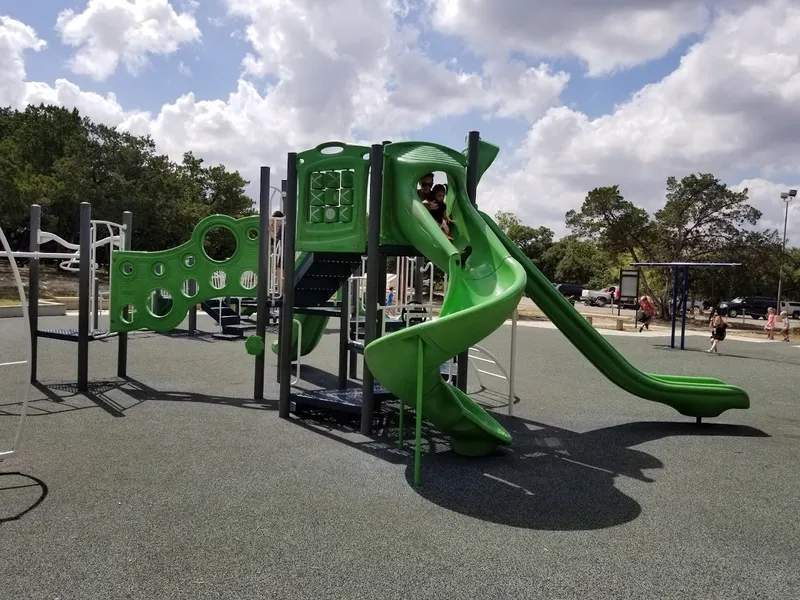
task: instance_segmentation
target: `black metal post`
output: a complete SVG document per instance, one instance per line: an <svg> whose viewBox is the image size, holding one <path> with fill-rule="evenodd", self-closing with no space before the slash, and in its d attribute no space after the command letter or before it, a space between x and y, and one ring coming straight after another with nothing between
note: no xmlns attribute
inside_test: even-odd
<svg viewBox="0 0 800 600"><path fill-rule="evenodd" d="M348 377L349 331L348 326L349 304L349 294L347 289L342 289L340 311L339 346L338 389L346 389L348 386Z"/></svg>
<svg viewBox="0 0 800 600"><path fill-rule="evenodd" d="M367 282L364 333L364 348L377 338L377 327L379 296L379 290L385 286L385 278L382 284L379 279L381 270L380 237L381 209L382 199L383 149L382 144L375 144L371 146L370 157L370 191L368 211L369 222L367 252ZM367 435L371 434L374 411L374 378L364 360L363 365L362 392L361 433Z"/></svg>
<svg viewBox="0 0 800 600"><path fill-rule="evenodd" d="M279 335L279 362L278 366L280 387L279 404L279 417L288 418L290 414L292 348L293 329L295 272L294 265L297 214L297 153L288 153L286 196L284 202L285 227L283 234L283 301L281 307L281 311Z"/></svg>
<svg viewBox="0 0 800 600"><path fill-rule="evenodd" d="M29 302L28 306L32 348L31 359L31 382L37 381L38 361L38 333L40 278L40 258L31 258L29 264ZM38 252L40 248L39 239L39 234L41 227L41 207L37 205L31 205L30 223L29 248L31 252Z"/></svg>
<svg viewBox="0 0 800 600"><path fill-rule="evenodd" d="M423 270L425 259L422 255L416 257L414 275L413 282L414 280L414 299L424 305L425 300L423 290ZM433 290L433 279L430 282L430 289Z"/></svg>
<svg viewBox="0 0 800 600"><path fill-rule="evenodd" d="M467 191L468 197L473 206L477 206L478 161L480 134L476 131L470 131L468 135L467 174ZM469 347L457 356L457 387L466 393L467 385L469 354Z"/></svg>
<svg viewBox="0 0 800 600"><path fill-rule="evenodd" d="M128 334L125 332L120 332L118 336L118 360L117 371L118 377L122 378L127 377ZM124 210L122 218L123 231L122 236L122 250L127 251L131 250L132 231L132 212ZM128 308L124 307L123 321L128 319ZM113 279L113 272L110 271L110 283Z"/></svg>
<svg viewBox="0 0 800 600"><path fill-rule="evenodd" d="M188 319L188 331L189 335L195 335L197 328L197 303L193 302L189 308ZM188 282L188 293L190 297L194 298L198 291L197 286L197 282L193 279Z"/></svg>
<svg viewBox="0 0 800 600"><path fill-rule="evenodd" d="M280 209L285 218L285 199L287 191L287 180L283 179L281 182L281 188ZM280 360L279 360L276 367L276 382L280 383ZM283 257L281 257L281 262L278 264L279 272L285 267L287 260ZM290 261L292 268L294 268L294 261ZM286 223L284 219L284 230L286 227ZM271 301L271 306L274 306L274 302ZM280 333L279 338L280 340Z"/></svg>
<svg viewBox="0 0 800 600"><path fill-rule="evenodd" d="M689 310L688 303L689 267L684 265L683 272L683 278L682 301L683 311L681 323L681 350L685 350L685 335L687 310Z"/></svg>
<svg viewBox="0 0 800 600"><path fill-rule="evenodd" d="M268 315L267 298L268 293L270 238L269 232L270 214L270 167L262 166L260 172L259 217L257 297L257 310L256 335L263 340L265 338ZM254 399L259 400L264 399L265 367L266 347L263 353L255 357Z"/></svg>
<svg viewBox="0 0 800 600"><path fill-rule="evenodd" d="M353 324L355 337L356 341L358 338L358 333L360 329L360 307L358 290L358 286L353 286L349 291L349 306L356 316ZM358 355L355 349L350 348L349 353L349 377L352 379L357 379ZM360 266L354 273L358 278L364 274ZM349 330L347 333L349 339Z"/></svg>
<svg viewBox="0 0 800 600"><path fill-rule="evenodd" d="M77 387L80 392L88 392L88 371L89 331L90 321L89 317L90 303L91 223L91 205L83 201L80 205L79 274L79 304L78 327L78 376Z"/></svg>

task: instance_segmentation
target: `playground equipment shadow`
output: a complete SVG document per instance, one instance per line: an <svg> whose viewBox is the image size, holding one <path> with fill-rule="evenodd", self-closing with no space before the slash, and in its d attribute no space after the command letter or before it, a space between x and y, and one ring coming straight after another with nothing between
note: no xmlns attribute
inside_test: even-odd
<svg viewBox="0 0 800 600"><path fill-rule="evenodd" d="M580 433L536 421L494 413L495 418L515 437L513 447L479 459L465 460L450 451L448 440L428 424L423 424L423 485L416 491L424 498L442 507L473 518L508 526L531 529L562 531L601 529L621 524L639 517L641 506L615 486L615 479L621 475L646 483L655 481L643 471L664 468L660 460L634 446L672 436L770 437L766 433L749 426L710 423L699 426L693 423L648 421L627 423ZM360 435L358 419L317 411L308 411L290 421L304 429L396 465L406 465L405 479L412 488L413 413L406 414L405 444L401 450L398 446L398 413L391 408L377 418L377 434L368 437ZM203 403L255 410L277 411L277 400L254 401L246 398L156 389L134 378L122 378L117 381L95 382L86 398L95 404L117 407L118 417L145 402ZM91 408L87 405L61 409L65 401L78 394L70 384L36 385L50 401L59 404L58 410L44 411L40 402L35 405L39 415ZM326 385L325 371L307 366L314 384ZM487 409L493 409L491 394L482 391L472 396ZM125 404L107 394L116 389L134 402Z"/></svg>
<svg viewBox="0 0 800 600"><path fill-rule="evenodd" d="M0 472L0 495L3 499L0 509L0 525L21 519L27 514L34 510L48 497L49 489L45 482L35 476L17 471Z"/></svg>
<svg viewBox="0 0 800 600"><path fill-rule="evenodd" d="M628 423L581 433L530 420L493 413L494 417L515 437L513 447L482 458L467 461L450 451L447 439L427 424L423 424L423 485L416 491L424 498L438 505L473 518L508 526L531 529L565 531L598 529L615 526L637 518L641 511L639 504L616 487L615 480L620 474L649 484L655 481L643 471L665 467L661 461L634 446L672 436L770 437L757 428L740 425L648 421ZM406 480L413 488L413 468L410 462L413 449L413 413L406 416L407 427L403 449L398 448L397 416L389 414L381 419L380 435L359 441L359 421L345 417L336 418L310 412L306 418L294 419L298 425L383 460L407 465ZM471 395L488 410L493 406L482 401L481 394Z"/></svg>

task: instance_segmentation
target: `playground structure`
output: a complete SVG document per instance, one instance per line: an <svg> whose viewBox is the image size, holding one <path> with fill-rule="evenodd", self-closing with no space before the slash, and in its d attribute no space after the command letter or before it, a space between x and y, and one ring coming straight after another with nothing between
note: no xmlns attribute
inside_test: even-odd
<svg viewBox="0 0 800 600"><path fill-rule="evenodd" d="M12 258L60 258L70 267L78 259L81 286L78 334L56 338L77 340L79 347L79 388L86 389L88 341L116 334L119 340L119 376L126 376L128 333L137 330L172 331L199 305L221 298L255 299L255 330L244 346L255 357L254 398L264 399L266 326L277 317L280 335L270 350L278 355L279 415L282 419L311 408L360 415L362 434L372 434L376 415L385 402L399 400L400 442L403 446L405 408L410 405L415 412L414 481L420 482L421 423L424 418L450 437L454 451L465 456L485 455L512 442L511 435L465 392L470 358L501 364L478 343L511 318L515 326L517 305L525 292L580 352L612 382L634 395L671 406L681 414L697 418L714 417L729 409L750 407L746 392L714 378L647 374L635 368L575 310L491 219L477 209L477 184L500 150L471 131L464 152L425 142L382 143L370 147L331 142L288 156L283 217L270 217L270 168L261 167L260 214L239 219L215 214L201 221L186 244L158 252L130 252L131 214L126 212L118 237L113 234L113 224L97 223L111 228L111 249L109 333L90 330L91 282L94 233L89 204L81 205L81 237L77 254L38 252L39 230L36 226L36 249L26 253L3 252ZM301 358L315 350L329 320L340 317L338 385L333 390L292 390L300 377ZM449 240L417 197L417 181L428 172L446 173L448 212L455 223ZM236 245L230 256L215 261L205 250L206 235L218 227L231 233ZM437 318L423 301L423 270L429 271L429 297L432 301L435 267L445 274L444 300ZM386 307L387 258L398 257L398 303ZM498 374L475 368L475 372L504 377L509 383L509 414L513 410L514 346L512 329L511 368ZM360 355L363 365L360 387L353 387ZM32 292L30 306L39 301Z"/></svg>
<svg viewBox="0 0 800 600"><path fill-rule="evenodd" d="M466 456L484 455L512 442L509 433L465 392L470 349L513 316L522 294L526 293L583 355L612 382L635 395L673 407L682 414L700 419L717 416L730 408L747 408L750 400L744 391L714 378L655 375L638 371L572 307L490 218L476 209L477 184L500 150L471 131L467 149L460 153L444 146L422 142L383 143L369 147L332 142L288 156L282 244L283 257L294 257L294 268L281 264L282 294L272 302L280 308L280 331L271 351L278 353L279 416L288 419L292 412L310 408L359 413L362 433L372 434L375 414L386 400L399 399L401 422L408 403L416 408L415 479L418 481L421 419L426 419L451 438L453 450ZM254 397L263 399L269 278L273 271L268 232L268 210L263 210L269 183L269 169L262 166L260 216L235 219L220 214L203 220L188 243L164 252L116 252L112 261L111 328L119 333L138 329L169 330L184 320L191 304L215 297L256 295L257 328L245 346L256 359ZM438 319L427 311L413 311L407 296L402 319L391 316L401 305L385 306L386 264L388 256L429 261L447 275L447 287ZM330 318L340 318L338 386L334 389L293 391L292 364L315 349ZM449 241L417 197L417 181L428 172L445 172L448 181L447 206L455 225ZM214 261L203 253L202 239L213 226L225 227L235 235L237 249L225 261ZM166 311L153 311L146 299L156 289L164 289L173 299ZM363 355L363 372L360 389L351 386L356 356ZM421 298L420 269L415 268L414 299ZM353 289L353 277L360 278L364 300ZM405 285L402 267L398 280ZM450 364L457 363L455 378Z"/></svg>
<svg viewBox="0 0 800 600"><path fill-rule="evenodd" d="M16 259L29 259L29 296L26 303L23 292L20 296L26 319L30 322L31 354L29 362L31 382L38 382L38 340L44 338L77 343L77 389L83 392L88 391L88 346L90 342L107 338L114 335L106 328L99 328L103 295L100 291L97 279L98 268L98 249L108 245L111 257L116 250L129 247L131 212L124 213L122 224L101 220L92 220L90 203L80 204L79 219L79 244L73 244L55 234L41 230L41 206L35 205L31 206L29 251L13 251L7 247L2 250L16 271ZM77 271L79 276L78 291L78 327L73 329L39 329L40 260L58 260L60 268L73 272ZM65 251L52 252L42 251L41 246L51 242L63 247ZM119 359L123 365L127 350L126 339L123 335L120 340ZM97 237L100 231L106 231L108 235Z"/></svg>

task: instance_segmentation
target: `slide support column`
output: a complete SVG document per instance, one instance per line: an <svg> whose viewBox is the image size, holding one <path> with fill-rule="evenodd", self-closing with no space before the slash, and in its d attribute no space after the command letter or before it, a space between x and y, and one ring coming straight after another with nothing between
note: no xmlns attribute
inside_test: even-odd
<svg viewBox="0 0 800 600"><path fill-rule="evenodd" d="M128 347L128 332L120 332L118 336L118 356L117 373L118 377L123 378L127 377ZM122 233L122 251L131 251L132 239L133 216L131 211L124 211L122 217L123 232ZM127 307L123 309L123 320L127 320L129 316Z"/></svg>
<svg viewBox="0 0 800 600"><path fill-rule="evenodd" d="M28 302L29 320L31 335L31 382L37 382L38 360L38 331L39 309L40 263L40 258L31 258L29 264L29 285ZM41 206L32 204L30 218L30 252L36 252L40 251L39 236L41 225ZM9 257L10 261L14 259Z"/></svg>
<svg viewBox="0 0 800 600"><path fill-rule="evenodd" d="M377 338L377 327L379 296L379 290L385 287L385 282L380 282L381 264L380 245L380 230L382 191L383 147L380 143L371 146L370 157L370 170L369 223L367 249L367 282L364 330L364 349ZM362 391L361 430L362 435L370 435L372 431L372 425L374 413L374 378L365 359L363 365Z"/></svg>
<svg viewBox="0 0 800 600"><path fill-rule="evenodd" d="M270 239L269 232L270 214L269 210L270 196L270 168L262 165L260 173L259 214L258 265L257 290L257 310L256 335L263 340L265 338L268 315L267 298L269 290L268 286L271 276L268 272L269 266L269 255ZM254 399L259 400L264 399L265 367L265 351L255 357Z"/></svg>
<svg viewBox="0 0 800 600"><path fill-rule="evenodd" d="M280 386L279 403L279 418L290 418L292 343L294 315L295 277L295 247L297 212L297 153L288 153L286 196L284 200L284 209L285 220L283 236L283 300L280 313L279 346L280 350L279 355L278 374Z"/></svg>

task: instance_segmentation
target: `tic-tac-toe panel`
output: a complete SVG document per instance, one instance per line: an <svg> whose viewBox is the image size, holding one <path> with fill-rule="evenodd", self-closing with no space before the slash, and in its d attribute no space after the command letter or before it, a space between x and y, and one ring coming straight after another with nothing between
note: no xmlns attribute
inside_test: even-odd
<svg viewBox="0 0 800 600"><path fill-rule="evenodd" d="M364 252L366 248L366 199L369 162L369 148L362 146L353 146L335 142L330 142L298 154L298 203L296 247L298 251L335 252Z"/></svg>

